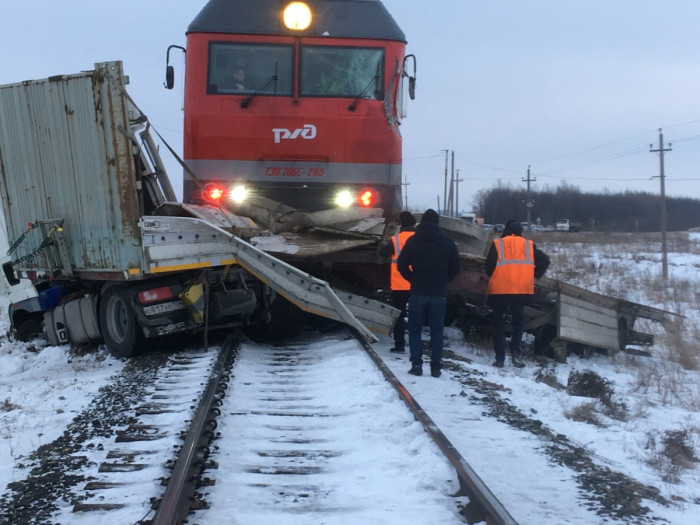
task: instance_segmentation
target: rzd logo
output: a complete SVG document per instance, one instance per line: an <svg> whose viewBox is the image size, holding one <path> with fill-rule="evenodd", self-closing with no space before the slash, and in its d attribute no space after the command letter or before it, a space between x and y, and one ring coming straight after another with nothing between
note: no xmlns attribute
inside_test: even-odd
<svg viewBox="0 0 700 525"><path fill-rule="evenodd" d="M273 128L273 132L275 137L274 143L279 143L283 140L294 140L300 137L304 139L314 139L316 136L316 126L309 124L305 124L302 128L298 128L292 131L284 128Z"/></svg>

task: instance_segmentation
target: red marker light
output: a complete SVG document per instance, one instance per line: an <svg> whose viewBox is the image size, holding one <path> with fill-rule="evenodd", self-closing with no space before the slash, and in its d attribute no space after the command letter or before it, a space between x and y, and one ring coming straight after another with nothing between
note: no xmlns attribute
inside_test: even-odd
<svg viewBox="0 0 700 525"><path fill-rule="evenodd" d="M209 194L209 198L212 200L219 200L222 198L223 194L224 193L222 189L218 188L214 188L210 190Z"/></svg>
<svg viewBox="0 0 700 525"><path fill-rule="evenodd" d="M359 200L362 206L366 207L370 207L374 205L376 200L376 196L372 190L364 190L360 195Z"/></svg>
<svg viewBox="0 0 700 525"><path fill-rule="evenodd" d="M203 188L202 193L203 198L210 203L219 204L222 200L225 194L225 190L223 186L221 186L214 184L209 184Z"/></svg>

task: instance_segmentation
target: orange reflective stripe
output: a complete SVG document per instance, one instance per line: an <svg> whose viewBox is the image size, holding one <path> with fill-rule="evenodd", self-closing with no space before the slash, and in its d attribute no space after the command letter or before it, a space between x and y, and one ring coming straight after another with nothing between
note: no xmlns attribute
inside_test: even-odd
<svg viewBox="0 0 700 525"><path fill-rule="evenodd" d="M392 239L395 253L391 263L391 280L390 284L392 290L410 290L410 283L402 277L398 270L397 263L399 255L408 238L412 236L415 232L413 231L404 231L400 232L397 232Z"/></svg>
<svg viewBox="0 0 700 525"><path fill-rule="evenodd" d="M518 236L508 236L494 241L498 257L495 270L488 283L487 294L497 295L502 294L526 294L530 295L534 293L534 244L530 241Z"/></svg>

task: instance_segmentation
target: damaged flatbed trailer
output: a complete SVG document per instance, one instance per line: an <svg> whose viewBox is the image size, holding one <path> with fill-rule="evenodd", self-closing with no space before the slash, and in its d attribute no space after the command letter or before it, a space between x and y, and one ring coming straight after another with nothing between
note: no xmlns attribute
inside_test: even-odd
<svg viewBox="0 0 700 525"><path fill-rule="evenodd" d="M18 283L20 278L30 279L40 294L59 288L57 304L43 313L44 328L50 344L104 342L111 353L126 358L145 348L152 337L236 326L254 329L269 325L272 306L286 301L301 310L347 323L367 341L377 340L372 331L388 334L399 312L383 303L347 292L336 292L325 282L261 250L233 233L239 231L257 231L254 221L218 207L178 204L150 134L148 121L126 92L121 62L98 63L92 71L0 86L0 190L12 261L2 266L9 283Z"/></svg>
<svg viewBox="0 0 700 525"><path fill-rule="evenodd" d="M665 329L669 320L678 314L598 293L555 279L544 276L536 282L533 304L525 308L525 332L534 336L534 354L547 354L563 363L570 352L586 355L595 350L610 353L626 350L629 345L651 346L654 342L654 335L634 330L636 321L641 318L660 323ZM478 333L490 337L490 322L485 305L488 277L484 271L485 256L467 254L461 252L463 271L450 286L448 293L454 317L465 333Z"/></svg>
<svg viewBox="0 0 700 525"><path fill-rule="evenodd" d="M636 321L641 318L664 324L676 314L670 312L591 291L547 276L537 281L534 304L525 310L525 331L534 336L534 353L549 354L562 362L571 351L585 354L595 349L611 352L626 349L628 345L652 346L654 335L634 330ZM356 270L364 264L377 267L376 248L385 226L383 218L370 210L359 210L352 223L345 214L339 218L331 212L304 213L284 208L278 203L260 199L238 211L270 226L265 237L252 237L251 242L281 258L318 275L329 269L328 279L341 274L337 269L343 265ZM485 294L488 278L484 270L485 259L494 238L494 233L459 218L440 217L441 228L457 243L463 269L448 288L448 323L455 323L467 333L476 331L490 337L490 322ZM416 217L420 221L421 214L417 212Z"/></svg>

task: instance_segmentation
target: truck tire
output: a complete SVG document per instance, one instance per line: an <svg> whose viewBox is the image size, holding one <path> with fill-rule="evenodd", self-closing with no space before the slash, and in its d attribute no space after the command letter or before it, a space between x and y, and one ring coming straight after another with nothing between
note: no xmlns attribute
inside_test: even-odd
<svg viewBox="0 0 700 525"><path fill-rule="evenodd" d="M128 358L136 355L143 350L145 343L145 338L136 318L131 305L131 298L128 290L118 287L109 287L102 294L99 307L99 319L100 327L105 344L110 353L117 358Z"/></svg>
<svg viewBox="0 0 700 525"><path fill-rule="evenodd" d="M297 336L302 330L306 322L306 313L280 295L279 294L270 305L269 309L270 317L269 321L257 323L246 328L245 333L249 338L256 342L276 342L285 340Z"/></svg>
<svg viewBox="0 0 700 525"><path fill-rule="evenodd" d="M15 338L20 341L24 342L28 342L38 338L46 338L41 319L36 317L29 317L15 328Z"/></svg>

